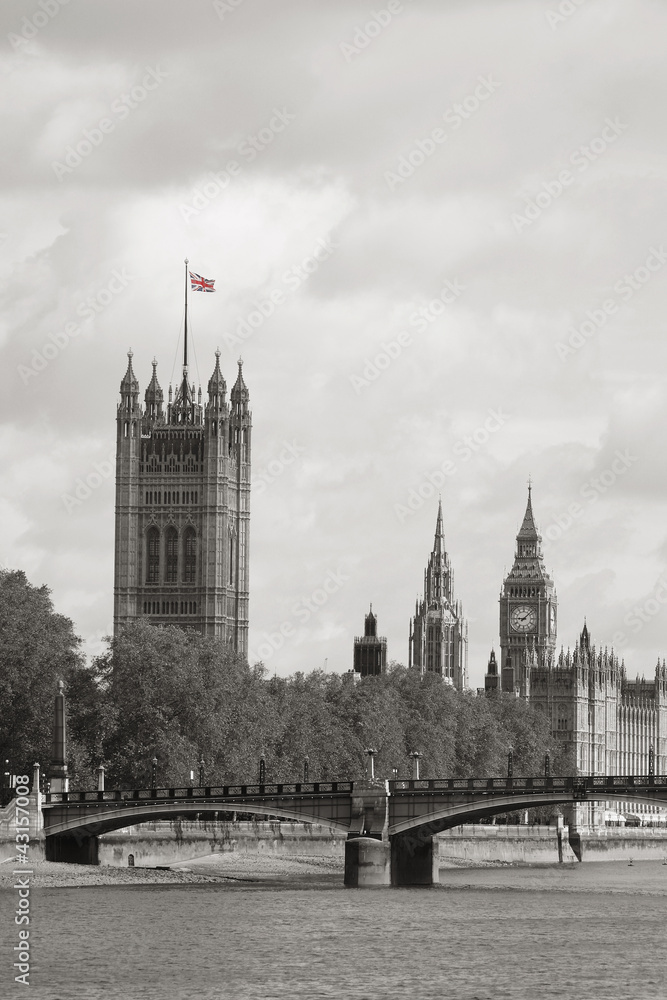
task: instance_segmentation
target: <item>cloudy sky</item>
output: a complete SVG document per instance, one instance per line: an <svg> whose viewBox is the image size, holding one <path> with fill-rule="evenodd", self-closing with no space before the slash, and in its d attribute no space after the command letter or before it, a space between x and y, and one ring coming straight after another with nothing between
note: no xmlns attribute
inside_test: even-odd
<svg viewBox="0 0 667 1000"><path fill-rule="evenodd" d="M480 685L491 645L498 642L498 596L532 479L535 512L560 601L559 644L572 645L585 615L595 642L622 650L630 673L652 674L657 656L667 656L666 379L667 152L665 113L667 11L661 2L502 0L215 0L8 1L1 6L0 48L5 80L0 226L2 395L0 399L0 563L51 587L56 608L70 616L93 653L112 622L115 408L130 346L143 394L154 354L165 391L173 374L182 322L183 259L216 283L217 293L192 301L197 381L208 382L218 344L228 384L242 353L254 421L251 541L251 650L273 671L350 669L353 642L371 600L393 659L406 663L409 621L433 539L438 492L442 493L446 539L470 631L470 683ZM280 646L276 634L288 622L296 634Z"/></svg>

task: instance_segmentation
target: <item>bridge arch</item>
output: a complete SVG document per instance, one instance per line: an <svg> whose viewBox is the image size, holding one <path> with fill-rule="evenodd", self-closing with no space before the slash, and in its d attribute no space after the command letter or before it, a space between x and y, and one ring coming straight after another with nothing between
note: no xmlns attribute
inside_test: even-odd
<svg viewBox="0 0 667 1000"><path fill-rule="evenodd" d="M155 803L138 802L125 805L121 808L106 808L69 805L64 809L46 809L44 833L47 838L60 835L68 835L78 839L94 837L129 826L178 817L192 817L198 814L217 812L238 812L256 815L266 815L274 818L322 825L346 834L349 830L349 819L323 814L319 815L305 804L301 805L298 800L290 800L285 803L270 801L248 802L217 802L209 800L203 801L178 801Z"/></svg>
<svg viewBox="0 0 667 1000"><path fill-rule="evenodd" d="M577 796L571 791L558 790L529 793L497 795L484 799L474 796L458 796L454 799L445 798L434 808L420 814L398 818L393 823L390 808L389 835L393 836L411 831L418 835L433 835L456 826L508 812L549 805L573 805L596 801L622 801L667 806L667 789L653 792L642 789L635 792L605 790L596 795L589 792L584 798Z"/></svg>

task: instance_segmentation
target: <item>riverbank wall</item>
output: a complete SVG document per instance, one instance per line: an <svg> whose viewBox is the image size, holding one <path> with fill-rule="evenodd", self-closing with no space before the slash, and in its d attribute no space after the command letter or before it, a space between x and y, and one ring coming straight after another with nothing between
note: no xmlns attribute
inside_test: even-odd
<svg viewBox="0 0 667 1000"><path fill-rule="evenodd" d="M165 865L218 853L273 855L281 857L303 856L343 858L346 835L323 826L283 821L260 821L190 820L177 818L170 821L157 821L130 827L99 836L99 863L103 865L126 866L131 863L137 866Z"/></svg>
<svg viewBox="0 0 667 1000"><path fill-rule="evenodd" d="M279 821L191 821L177 819L131 827L101 836L99 840L99 860L101 864L123 866L128 865L131 854L135 865L171 864L215 853L273 855L282 857L303 856L343 858L345 835L323 826ZM440 863L521 863L530 864L573 863L578 860L569 843L567 826L561 828L560 851L557 826L473 825L459 826L438 836ZM661 859L667 857L667 830L647 828L605 828L595 831L580 831L583 861Z"/></svg>

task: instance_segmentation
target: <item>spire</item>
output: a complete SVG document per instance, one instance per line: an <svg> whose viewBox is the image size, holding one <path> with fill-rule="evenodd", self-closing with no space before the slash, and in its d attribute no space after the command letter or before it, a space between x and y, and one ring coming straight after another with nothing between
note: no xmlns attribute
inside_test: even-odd
<svg viewBox="0 0 667 1000"><path fill-rule="evenodd" d="M434 549L434 553L441 555L445 552L445 543L443 526L442 505L441 498L439 498L438 510L435 533Z"/></svg>
<svg viewBox="0 0 667 1000"><path fill-rule="evenodd" d="M249 397L249 393L244 381L242 371L243 362L242 358L239 358L238 363L238 372L237 379L231 392L231 398L232 402L248 401Z"/></svg>
<svg viewBox="0 0 667 1000"><path fill-rule="evenodd" d="M523 521L517 537L517 539L528 540L536 540L540 539L535 522L532 507L532 484L529 480L528 489L528 496L527 505Z"/></svg>
<svg viewBox="0 0 667 1000"><path fill-rule="evenodd" d="M132 363L133 353L131 349L127 353L128 359L128 367L125 375L120 385L120 391L124 394L134 394L139 392L139 384L132 367Z"/></svg>
<svg viewBox="0 0 667 1000"><path fill-rule="evenodd" d="M582 649L590 650L590 635L587 627L586 618L584 620L584 625L580 637L580 645Z"/></svg>
<svg viewBox="0 0 667 1000"><path fill-rule="evenodd" d="M146 415L151 418L154 419L162 416L162 407L164 396L163 392L158 382L156 373L157 367L157 361L154 357L152 364L152 377L146 390L145 397Z"/></svg>
<svg viewBox="0 0 667 1000"><path fill-rule="evenodd" d="M372 605L371 603L369 612L365 618L365 636L369 637L373 637L377 636L377 618L372 610Z"/></svg>
<svg viewBox="0 0 667 1000"><path fill-rule="evenodd" d="M209 401L213 401L217 397L221 397L221 402L224 402L224 398L226 391L226 384L220 368L219 360L221 351L217 348L215 353L216 361L213 373L208 383L208 389Z"/></svg>

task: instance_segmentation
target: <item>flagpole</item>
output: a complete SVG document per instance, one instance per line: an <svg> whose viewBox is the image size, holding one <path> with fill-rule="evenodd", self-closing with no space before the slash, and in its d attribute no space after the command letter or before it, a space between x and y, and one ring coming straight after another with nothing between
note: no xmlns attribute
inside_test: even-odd
<svg viewBox="0 0 667 1000"><path fill-rule="evenodd" d="M185 316L184 339L184 362L183 360L184 369L187 369L187 335L188 331L187 324L187 306L188 298L187 294L188 288L188 259L186 258L184 262L185 266Z"/></svg>

